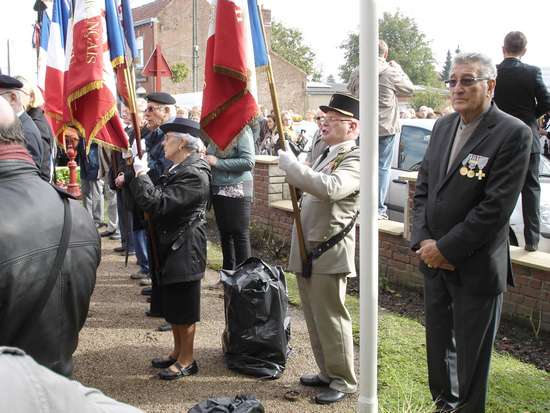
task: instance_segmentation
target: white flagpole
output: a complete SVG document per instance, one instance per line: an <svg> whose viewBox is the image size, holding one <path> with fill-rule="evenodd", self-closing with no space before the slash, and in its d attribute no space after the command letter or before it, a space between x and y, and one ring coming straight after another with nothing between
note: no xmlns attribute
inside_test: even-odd
<svg viewBox="0 0 550 413"><path fill-rule="evenodd" d="M358 409L360 413L378 413L377 382L377 344L378 308L378 168L378 25L376 0L365 0L360 2L360 113L361 126L360 133L361 138L360 149L361 164L360 203L360 363L360 375Z"/></svg>

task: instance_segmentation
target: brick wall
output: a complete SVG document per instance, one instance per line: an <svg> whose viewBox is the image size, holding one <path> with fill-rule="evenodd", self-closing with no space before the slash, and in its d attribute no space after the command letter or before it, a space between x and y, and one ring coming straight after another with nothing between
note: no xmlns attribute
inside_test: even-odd
<svg viewBox="0 0 550 413"><path fill-rule="evenodd" d="M513 267L515 276L516 286L508 290L504 297L503 314L507 317L538 326L545 331L550 331L550 269L540 265L536 266L521 262L521 259L514 259ZM284 239L290 239L293 217L287 206L280 201L288 200L288 187L285 183L285 173L277 167L277 158L269 156L258 156L254 172L254 188L255 192L251 220L255 224L266 225L278 236ZM404 226L404 235L395 235L379 231L379 276L395 284L420 289L423 285L423 278L418 269L418 259L408 246L408 240L405 236L411 227L410 212L416 182L412 179L409 183L409 209ZM356 248L356 262L358 263L359 248Z"/></svg>

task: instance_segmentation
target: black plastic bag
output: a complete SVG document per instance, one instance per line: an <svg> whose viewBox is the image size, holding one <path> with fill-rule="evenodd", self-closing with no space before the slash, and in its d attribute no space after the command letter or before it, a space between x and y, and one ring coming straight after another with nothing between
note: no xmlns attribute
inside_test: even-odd
<svg viewBox="0 0 550 413"><path fill-rule="evenodd" d="M249 258L233 271L224 270L220 271L220 278L224 285L225 320L226 327L222 337L222 343L226 364L228 368L245 374L268 379L275 379L280 377L284 371L289 350L290 330L290 320L287 314L288 306L288 299L285 275L281 267L270 266L258 258Z"/></svg>
<svg viewBox="0 0 550 413"><path fill-rule="evenodd" d="M199 403L191 408L187 413L264 413L265 411L261 403L252 395L238 395L233 399L224 397L218 398L208 399Z"/></svg>

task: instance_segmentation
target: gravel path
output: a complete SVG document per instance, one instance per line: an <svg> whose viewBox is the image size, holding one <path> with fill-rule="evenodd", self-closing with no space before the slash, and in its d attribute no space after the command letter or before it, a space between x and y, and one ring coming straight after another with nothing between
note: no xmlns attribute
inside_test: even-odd
<svg viewBox="0 0 550 413"><path fill-rule="evenodd" d="M225 367L221 347L221 335L224 328L223 291L207 288L217 282L217 274L210 270L202 283L201 321L198 325L195 341L195 354L200 370L198 375L170 382L162 381L155 377L156 370L148 366L151 358L168 354L171 348L172 336L170 332L156 332L155 328L161 323L161 319L145 317L144 312L148 307L137 283L129 278L129 274L137 270L132 256L128 268L124 268L124 257L111 252L118 242L103 240L103 256L87 322L80 335L80 342L74 357L75 361L74 378L87 386L98 388L109 396L136 406L147 412L186 412L195 404L210 397L221 396L233 396L244 393L253 394L261 401L267 412L285 413L322 412L352 412L356 410L357 396L348 397L344 401L331 406L316 405L313 400L316 390L298 385L298 378L301 374L315 372L315 366L303 317L299 309L291 307L293 353L289 360L283 377L274 381L262 381L236 374ZM300 392L298 400L292 402L285 400L283 396L289 390L296 390Z"/></svg>

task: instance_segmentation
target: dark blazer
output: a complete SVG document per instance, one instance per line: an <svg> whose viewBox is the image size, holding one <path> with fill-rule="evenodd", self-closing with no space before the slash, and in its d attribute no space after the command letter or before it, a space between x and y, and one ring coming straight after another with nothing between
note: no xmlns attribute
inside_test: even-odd
<svg viewBox="0 0 550 413"><path fill-rule="evenodd" d="M519 120L501 111L493 102L479 125L457 156L447 173L447 167L455 132L459 122L459 113L454 113L440 119L435 123L428 148L419 171L414 202L411 247L416 250L423 239L435 239L442 254L457 270L450 275L465 288L468 293L476 295L494 295L506 290L506 281L513 282L509 256L508 233L508 221L517 201L527 170L532 138L529 128ZM480 155L487 160L482 169L483 174L470 178L460 173L463 162L471 154ZM421 262L419 267L425 276L435 276L437 270L429 268Z"/></svg>
<svg viewBox="0 0 550 413"><path fill-rule="evenodd" d="M43 151L42 139L39 131L36 125L29 115L24 111L19 117L21 123L26 146L39 170L42 164L44 149Z"/></svg>
<svg viewBox="0 0 550 413"><path fill-rule="evenodd" d="M550 95L543 81L541 71L538 67L533 66L526 64L515 58L505 58L497 67L497 81L494 96L494 100L500 109L507 113L520 119L532 129L533 137L532 152L537 153L541 153L541 143L540 143L537 119L545 113L550 111Z"/></svg>
<svg viewBox="0 0 550 413"><path fill-rule="evenodd" d="M52 161L51 157L52 153L52 148L55 143L54 135L42 109L40 108L30 108L27 112L37 127L41 137L43 152L42 161L40 167L40 172L44 179L50 180Z"/></svg>
<svg viewBox="0 0 550 413"><path fill-rule="evenodd" d="M201 279L204 275L206 263L206 226L205 213L210 197L210 169L208 165L198 154L194 153L170 171L160 176L160 184L154 185L150 176L144 175L136 178L125 174L125 178L130 182L130 188L136 203L142 210L151 214L153 221L160 262L160 283L164 285Z"/></svg>

